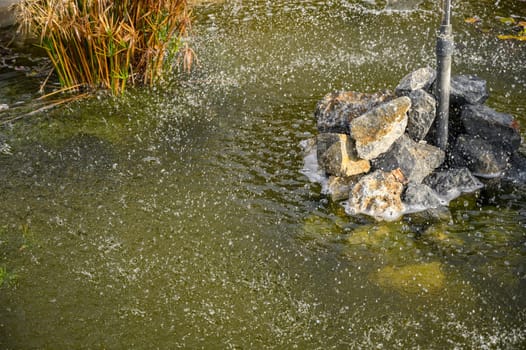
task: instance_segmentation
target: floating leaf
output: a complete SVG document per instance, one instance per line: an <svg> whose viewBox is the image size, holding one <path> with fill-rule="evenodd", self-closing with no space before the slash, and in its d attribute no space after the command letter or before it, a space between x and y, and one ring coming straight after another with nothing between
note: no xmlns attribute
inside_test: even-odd
<svg viewBox="0 0 526 350"><path fill-rule="evenodd" d="M517 24L517 26L521 27L526 28L526 21L519 21Z"/></svg>
<svg viewBox="0 0 526 350"><path fill-rule="evenodd" d="M497 17L497 18L500 22L508 25L512 25L516 23L516 20L512 17Z"/></svg>
<svg viewBox="0 0 526 350"><path fill-rule="evenodd" d="M501 40L511 40L526 41L526 35L498 35L497 38Z"/></svg>
<svg viewBox="0 0 526 350"><path fill-rule="evenodd" d="M479 22L482 20L477 16L473 16L475 17L466 18L464 21L469 24L474 24Z"/></svg>

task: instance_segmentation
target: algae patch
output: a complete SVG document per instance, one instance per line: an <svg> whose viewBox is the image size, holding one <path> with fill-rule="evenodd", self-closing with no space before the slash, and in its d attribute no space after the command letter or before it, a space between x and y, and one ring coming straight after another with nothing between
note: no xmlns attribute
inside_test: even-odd
<svg viewBox="0 0 526 350"><path fill-rule="evenodd" d="M431 262L404 266L400 267L387 266L374 273L372 277L373 281L383 288L389 289L393 289L401 293L417 294L424 293L434 293L438 292L444 287L445 281L445 275L442 270L440 262Z"/></svg>

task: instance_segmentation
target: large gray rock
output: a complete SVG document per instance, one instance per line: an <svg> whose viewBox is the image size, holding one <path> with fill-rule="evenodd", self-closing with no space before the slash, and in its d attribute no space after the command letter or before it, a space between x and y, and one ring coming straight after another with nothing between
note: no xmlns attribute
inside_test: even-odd
<svg viewBox="0 0 526 350"><path fill-rule="evenodd" d="M411 104L412 106L408 114L408 123L406 132L410 137L416 141L424 140L434 122L436 114L436 99L430 94L421 89L419 89L411 92L408 96L411 100Z"/></svg>
<svg viewBox="0 0 526 350"><path fill-rule="evenodd" d="M467 168L453 168L445 171L433 173L425 179L423 183L431 188L440 195L442 199L449 201L459 196L463 193L468 193L473 192L483 187L483 185L479 180L475 178Z"/></svg>
<svg viewBox="0 0 526 350"><path fill-rule="evenodd" d="M450 103L455 106L460 106L468 104L483 104L489 96L486 86L486 81L473 75L461 75L452 77L451 82L451 88Z"/></svg>
<svg viewBox="0 0 526 350"><path fill-rule="evenodd" d="M509 154L500 147L495 146L482 139L477 136L467 135L463 134L458 137L453 148L450 156L452 164L460 167L465 166L476 176L487 178L492 178L501 176L504 172L508 165Z"/></svg>
<svg viewBox="0 0 526 350"><path fill-rule="evenodd" d="M375 169L379 169L385 171L389 171L400 168L406 178L409 182L420 183L435 169L441 165L445 158L445 152L434 146L424 143L418 143L414 141L406 135L404 135L397 140L388 151L381 155L372 162Z"/></svg>
<svg viewBox="0 0 526 350"><path fill-rule="evenodd" d="M317 128L319 133L349 133L349 122L372 108L393 98L393 95L389 92L384 92L371 94L348 91L346 92L336 92L326 95L318 104L314 115L317 121Z"/></svg>
<svg viewBox="0 0 526 350"><path fill-rule="evenodd" d="M356 149L359 158L370 160L375 158L388 150L391 146L404 132L406 128L408 119L407 112L411 106L411 100L404 96L383 104L373 109L359 117L352 120L350 124L351 137L356 141Z"/></svg>
<svg viewBox="0 0 526 350"><path fill-rule="evenodd" d="M363 176L351 190L346 206L346 211L352 215L360 214L364 214L372 216L378 219L389 220L394 220L400 217L403 213L405 208L402 202L401 197L404 187L405 179L401 171L398 169L390 172L384 172L379 170L367 175Z"/></svg>
<svg viewBox="0 0 526 350"><path fill-rule="evenodd" d="M469 135L476 136L490 143L494 144L510 153L518 150L521 142L521 137L518 123L512 115L498 112L485 105L465 105L461 111L461 120L466 131Z"/></svg>
<svg viewBox="0 0 526 350"><path fill-rule="evenodd" d="M319 163L322 169L329 175L340 177L347 177L364 173L367 173L370 169L370 163L368 160L360 159L357 157L354 145L354 141L346 134L338 134L339 140L329 147L319 160Z"/></svg>
<svg viewBox="0 0 526 350"><path fill-rule="evenodd" d="M425 90L429 90L436 78L436 71L429 67L417 69L417 70L408 74L403 78L395 89L395 94L398 96L407 96L413 91L421 89Z"/></svg>

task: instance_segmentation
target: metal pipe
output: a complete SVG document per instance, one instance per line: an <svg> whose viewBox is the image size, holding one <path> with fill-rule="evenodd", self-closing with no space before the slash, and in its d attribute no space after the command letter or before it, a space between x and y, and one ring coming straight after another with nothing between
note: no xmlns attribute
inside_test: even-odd
<svg viewBox="0 0 526 350"><path fill-rule="evenodd" d="M447 149L448 137L449 107L451 70L452 56L454 49L454 44L452 32L451 17L451 0L444 0L444 13L437 41L436 51L437 55L437 111L436 115L437 121L437 146L445 151Z"/></svg>

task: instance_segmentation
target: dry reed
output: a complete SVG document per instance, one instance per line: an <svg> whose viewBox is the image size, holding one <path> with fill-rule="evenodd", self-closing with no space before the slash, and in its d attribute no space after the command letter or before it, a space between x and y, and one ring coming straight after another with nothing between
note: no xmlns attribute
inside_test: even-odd
<svg viewBox="0 0 526 350"><path fill-rule="evenodd" d="M185 69L189 69L192 63L193 52L182 40L190 26L190 13L187 0L22 0L18 6L19 21L25 30L29 30L39 37L41 45L47 52L63 87L81 86L87 88L108 88L116 94L122 93L128 83L135 84L152 84L158 81L171 67L176 54L182 54Z"/></svg>

